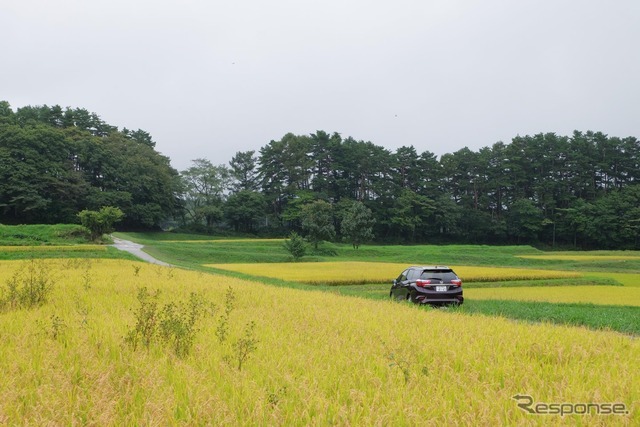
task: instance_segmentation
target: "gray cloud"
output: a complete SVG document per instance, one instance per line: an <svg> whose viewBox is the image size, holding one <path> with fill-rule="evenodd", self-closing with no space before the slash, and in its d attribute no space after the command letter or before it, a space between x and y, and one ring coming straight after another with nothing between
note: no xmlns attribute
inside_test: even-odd
<svg viewBox="0 0 640 427"><path fill-rule="evenodd" d="M465 147L477 149L514 136L548 131L568 134L575 130L599 130L614 136L639 136L640 61L638 51L640 7L635 0L483 1L357 1L353 0L297 1L157 1L5 0L0 6L1 49L0 96L16 108L26 105L55 104L89 109L113 125L148 130L157 142L157 149L171 158L176 169L187 168L191 159L206 157L216 164L228 162L236 151L255 150L288 132L307 134L320 129L366 140L393 149L406 144L441 155Z"/></svg>

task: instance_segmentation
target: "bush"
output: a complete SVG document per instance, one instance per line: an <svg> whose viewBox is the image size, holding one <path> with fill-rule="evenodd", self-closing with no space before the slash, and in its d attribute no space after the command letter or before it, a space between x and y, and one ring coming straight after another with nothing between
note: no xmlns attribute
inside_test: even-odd
<svg viewBox="0 0 640 427"><path fill-rule="evenodd" d="M150 294L146 287L142 287L138 292L137 298L140 306L135 313L136 320L136 324L133 330L129 331L125 339L130 344L134 350L137 349L139 343L141 343L148 349L157 332L158 312L157 308L158 304L159 291Z"/></svg>
<svg viewBox="0 0 640 427"><path fill-rule="evenodd" d="M135 351L140 343L148 349L155 341L171 347L177 357L186 357L190 352L198 329L197 324L207 311L206 303L203 297L195 293L191 293L188 302L170 302L159 309L158 302L160 291L150 293L145 287L138 291L138 299L140 306L135 314L136 324L134 328L128 332L125 340Z"/></svg>
<svg viewBox="0 0 640 427"><path fill-rule="evenodd" d="M176 303L172 302L165 305L160 315L159 332L161 337L164 342L171 346L175 354L179 357L184 357L189 354L193 344L195 336L198 331L197 324L199 320L205 314L205 302L202 296L192 292L187 303Z"/></svg>
<svg viewBox="0 0 640 427"><path fill-rule="evenodd" d="M85 226L91 232L91 239L95 241L101 238L103 234L108 234L114 231L114 224L118 222L123 218L124 214L118 207L106 206L97 211L84 210L77 214L83 226Z"/></svg>
<svg viewBox="0 0 640 427"><path fill-rule="evenodd" d="M233 348L235 352L235 356L237 363L237 368L240 372L244 363L249 357L251 353L255 351L259 342L255 335L255 322L251 320L247 325L244 332L244 335L233 344Z"/></svg>
<svg viewBox="0 0 640 427"><path fill-rule="evenodd" d="M55 233L56 237L66 240L78 240L82 241L86 240L90 240L91 236L90 231L86 227L77 225L72 228L66 228L59 231Z"/></svg>
<svg viewBox="0 0 640 427"><path fill-rule="evenodd" d="M295 262L300 259L305 256L307 248L306 243L302 237L296 233L292 232L288 240L285 241L284 244L285 249L293 256Z"/></svg>
<svg viewBox="0 0 640 427"><path fill-rule="evenodd" d="M27 265L16 272L7 282L6 287L0 299L0 310L40 307L46 303L54 287L54 280L51 276L50 267L42 260L31 260Z"/></svg>

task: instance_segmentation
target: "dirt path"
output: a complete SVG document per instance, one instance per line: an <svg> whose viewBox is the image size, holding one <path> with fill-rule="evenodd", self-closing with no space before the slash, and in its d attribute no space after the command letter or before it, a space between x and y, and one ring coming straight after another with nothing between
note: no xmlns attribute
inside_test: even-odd
<svg viewBox="0 0 640 427"><path fill-rule="evenodd" d="M114 243L112 246L120 250L126 251L143 260L158 265L171 267L172 265L159 260L146 253L142 251L143 245L139 244L129 241L117 238L112 236Z"/></svg>

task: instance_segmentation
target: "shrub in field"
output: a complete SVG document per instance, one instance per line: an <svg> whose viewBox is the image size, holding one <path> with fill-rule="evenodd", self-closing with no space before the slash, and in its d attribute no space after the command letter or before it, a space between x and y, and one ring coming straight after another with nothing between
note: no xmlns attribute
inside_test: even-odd
<svg viewBox="0 0 640 427"><path fill-rule="evenodd" d="M159 309L158 302L160 291L150 293L145 287L138 291L138 299L140 306L136 314L136 324L133 329L128 332L125 341L131 345L135 351L139 343L148 348L155 342L159 342L170 347L178 357L185 357L190 353L196 334L199 330L197 324L207 311L207 304L202 296L192 292L187 302L169 302Z"/></svg>
<svg viewBox="0 0 640 427"><path fill-rule="evenodd" d="M63 336L66 328L65 322L57 315L54 314L50 316L50 320L49 325L39 320L36 320L36 324L38 328L42 331L43 335L47 336L53 340L57 340Z"/></svg>
<svg viewBox="0 0 640 427"><path fill-rule="evenodd" d="M237 369L241 370L244 363L248 358L252 352L256 350L258 341L255 335L255 321L250 321L245 328L244 335L232 344L233 356L227 355L223 357L227 363L237 363ZM229 334L230 324L230 315L235 307L236 295L230 286L225 293L225 307L224 312L220 317L219 323L216 329L216 335L220 344L224 344Z"/></svg>
<svg viewBox="0 0 640 427"><path fill-rule="evenodd" d="M423 376L428 376L429 370L427 365L416 366L420 364L415 360L415 354L419 352L413 345L405 347L399 345L396 343L393 348L388 346L383 342L382 342L387 360L390 361L388 365L390 369L396 369L402 373L403 382L406 387L415 372L420 372Z"/></svg>
<svg viewBox="0 0 640 427"><path fill-rule="evenodd" d="M77 225L72 228L64 228L56 232L55 235L57 237L64 240L76 240L85 241L83 240L90 241L90 231L86 227Z"/></svg>
<svg viewBox="0 0 640 427"><path fill-rule="evenodd" d="M196 335L199 331L198 323L207 314L212 314L215 310L215 306L207 303L203 297L199 294L192 292L187 302L169 302L160 307L158 303L160 291L150 292L144 287L138 291L137 299L140 304L135 314L137 324L126 334L125 341L135 350L141 345L148 349L152 344L157 343L170 347L176 356L183 358L189 354L193 345ZM255 335L255 322L251 321L247 324L243 336L235 341L231 346L234 355L224 357L228 362L233 361L240 371L244 363L255 350L258 341ZM235 305L236 295L230 286L225 295L225 308L215 332L220 344L224 344L229 334L230 324L229 319Z"/></svg>
<svg viewBox="0 0 640 427"><path fill-rule="evenodd" d="M192 292L187 303L176 303L172 302L165 305L160 315L159 332L162 341L171 346L175 354L179 357L184 357L188 355L192 347L195 336L198 331L197 324L199 320L203 317L206 311L206 303L202 296Z"/></svg>
<svg viewBox="0 0 640 427"><path fill-rule="evenodd" d="M91 263L87 262L84 267L84 270L82 275L83 289L86 291L90 290L92 281Z"/></svg>
<svg viewBox="0 0 640 427"><path fill-rule="evenodd" d="M119 208L110 206L104 206L98 211L84 210L77 214L83 226L90 230L92 240L95 241L99 239L103 234L107 234L114 231L113 225L120 221L125 214Z"/></svg>
<svg viewBox="0 0 640 427"><path fill-rule="evenodd" d="M55 283L52 274L50 266L42 260L31 260L11 276L7 281L5 288L0 296L0 310L23 308L30 308L42 306L46 303L53 289Z"/></svg>
<svg viewBox="0 0 640 427"><path fill-rule="evenodd" d="M236 298L233 290L230 286L225 293L225 308L224 312L221 316L218 326L216 330L216 335L220 343L225 342L229 332L229 317L234 307Z"/></svg>
<svg viewBox="0 0 640 427"><path fill-rule="evenodd" d="M411 359L404 358L396 353L395 352L391 352L386 355L389 361L389 367L394 368L392 367L397 367L402 373L405 386L409 382L411 375L412 369L411 363Z"/></svg>
<svg viewBox="0 0 640 427"><path fill-rule="evenodd" d="M156 335L159 314L157 309L160 290L156 290L153 294L149 292L145 286L138 291L137 299L140 305L138 309L135 313L136 323L133 329L129 331L125 339L130 344L135 351L140 343L147 348L149 348Z"/></svg>
<svg viewBox="0 0 640 427"><path fill-rule="evenodd" d="M55 314L50 317L51 322L50 335L52 339L56 340L61 337L66 327L65 321Z"/></svg>
<svg viewBox="0 0 640 427"><path fill-rule="evenodd" d="M283 243L284 247L293 257L296 262L303 257L306 253L307 248L306 243L302 237L296 233L292 232L288 240Z"/></svg>
<svg viewBox="0 0 640 427"><path fill-rule="evenodd" d="M235 358L237 362L237 370L242 370L243 363L247 360L251 353L255 351L257 348L258 341L255 335L255 322L250 320L245 329L244 335L233 344L233 348L235 352Z"/></svg>
<svg viewBox="0 0 640 427"><path fill-rule="evenodd" d="M338 253L335 247L332 243L325 242L320 246L316 249L314 248L311 253L311 254L315 256L328 257L334 257L338 255Z"/></svg>

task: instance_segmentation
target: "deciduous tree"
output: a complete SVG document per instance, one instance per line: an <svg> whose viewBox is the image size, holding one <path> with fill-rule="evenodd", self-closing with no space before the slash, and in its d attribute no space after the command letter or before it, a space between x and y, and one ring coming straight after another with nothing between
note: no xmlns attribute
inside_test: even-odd
<svg viewBox="0 0 640 427"><path fill-rule="evenodd" d="M321 200L317 200L302 207L302 226L307 238L313 245L316 250L320 242L326 240L331 241L335 236L335 229L333 221L333 211L331 203Z"/></svg>
<svg viewBox="0 0 640 427"><path fill-rule="evenodd" d="M372 214L371 210L366 207L362 202L355 201L351 205L344 213L341 223L341 232L346 241L351 243L354 249L358 249L361 244L373 239L373 225L375 221Z"/></svg>

